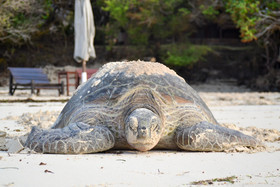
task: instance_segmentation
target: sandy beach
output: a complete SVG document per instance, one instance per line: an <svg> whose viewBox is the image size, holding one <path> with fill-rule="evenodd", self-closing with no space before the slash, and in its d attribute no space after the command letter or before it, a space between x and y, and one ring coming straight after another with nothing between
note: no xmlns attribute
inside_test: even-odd
<svg viewBox="0 0 280 187"><path fill-rule="evenodd" d="M33 0L0 0L0 187L174 187L219 186L280 187L280 0L253 1L245 0L186 1L182 0L148 0L142 1L108 0L43 1Z"/></svg>
<svg viewBox="0 0 280 187"><path fill-rule="evenodd" d="M214 82L201 85L193 85L208 105L216 118L221 124L254 136L262 140L266 146L266 149L254 150L248 150L242 149L219 153L160 151L139 152L135 151L113 151L95 154L77 155L31 154L20 146L20 141L24 141L24 135L30 131L31 126L37 125L43 128L49 128L56 119L69 97L65 96L57 97L56 92L43 91L40 96L30 96L30 92L17 92L15 96L9 96L7 88L0 88L0 130L5 132L6 136L0 137L0 180L0 186L187 186L209 184L220 185L255 186L280 185L280 93L264 93L254 92L246 88Z"/></svg>

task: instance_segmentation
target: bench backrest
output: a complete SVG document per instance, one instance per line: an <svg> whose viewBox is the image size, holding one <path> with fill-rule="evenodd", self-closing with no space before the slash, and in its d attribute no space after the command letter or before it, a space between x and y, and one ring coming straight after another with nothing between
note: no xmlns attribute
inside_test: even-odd
<svg viewBox="0 0 280 187"><path fill-rule="evenodd" d="M7 68L9 69L13 78L16 83L21 84L30 84L33 79L34 83L50 83L49 79L48 81L48 76L44 73L42 69L38 68L24 68L12 67Z"/></svg>

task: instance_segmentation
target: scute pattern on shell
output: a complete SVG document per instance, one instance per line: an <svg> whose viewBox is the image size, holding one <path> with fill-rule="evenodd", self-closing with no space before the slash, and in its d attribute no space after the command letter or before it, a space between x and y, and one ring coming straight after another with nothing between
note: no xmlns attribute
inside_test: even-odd
<svg viewBox="0 0 280 187"><path fill-rule="evenodd" d="M33 128L31 133L28 138L26 145L30 148L40 152L57 153L90 153L108 150L109 149L136 149L140 151L146 151L152 149L171 149L175 150L179 149L195 151L222 151L237 145L252 147L259 145L259 142L254 138L233 130L222 127L219 125L206 105L195 91L180 77L173 71L163 65L158 63L138 61L120 62L109 63L105 65L83 85L81 85L74 95L68 102L60 114L52 129L44 130ZM140 122L132 125L138 129L133 130L129 121L134 117ZM152 121L152 116L157 121L156 125Z"/></svg>
<svg viewBox="0 0 280 187"><path fill-rule="evenodd" d="M80 109L88 105L98 105L103 108L107 108L118 103L118 108L123 111L126 104L121 102L126 99L138 90L152 90L158 96L161 101L157 105L171 105L173 108L175 104L179 104L183 105L189 103L199 107L207 115L215 121L210 111L194 90L179 76L172 70L159 63L136 61L131 62L115 62L106 64L84 84L79 87L79 88L63 110L59 119L61 119L55 122L54 128L62 128L68 124L70 116L73 115L75 110L87 110L85 109Z"/></svg>

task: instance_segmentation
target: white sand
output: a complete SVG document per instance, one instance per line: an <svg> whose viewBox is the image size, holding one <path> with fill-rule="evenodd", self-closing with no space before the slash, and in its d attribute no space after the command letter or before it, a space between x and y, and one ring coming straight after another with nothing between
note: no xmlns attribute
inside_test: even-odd
<svg viewBox="0 0 280 187"><path fill-rule="evenodd" d="M258 184L279 186L280 182L279 175L279 160L280 156L279 152L273 153L257 153L253 154L237 153L232 154L220 153L211 153L161 152L154 151L146 153L126 152L119 154L112 154L108 153L85 155L40 155L12 154L9 156L5 153L1 153L0 180L1 185L22 186L121 186L184 186L189 184L194 181L218 178L224 178L230 176L237 176L236 184L239 186L244 185L250 185L254 186Z"/></svg>
<svg viewBox="0 0 280 187"><path fill-rule="evenodd" d="M132 151L111 152L83 155L62 155L17 153L9 153L5 151L0 151L0 186L100 186L190 186L192 182L199 181L211 183L215 185L230 184L229 182L214 182L215 178L223 179L233 176L238 177L234 181L236 186L265 186L269 185L280 186L280 180L280 93L257 93L244 88L209 83L204 85L194 85L196 89L200 90L200 94L207 103L217 120L221 123L227 123L228 126L259 137L263 140L268 140L264 143L270 148L264 151L251 154L242 152L234 153L212 153L190 152L158 151L151 151L143 153ZM28 133L32 125L38 125L44 128L49 127L66 104L59 102L25 103L13 102L17 100L26 100L30 95L30 91L16 91L16 95L12 97L7 95L7 88L0 88L0 131L5 131L9 140ZM70 97L57 97L57 93L42 90L41 96L32 96L31 99L39 101L46 100L64 100ZM5 103L2 101L10 101Z"/></svg>

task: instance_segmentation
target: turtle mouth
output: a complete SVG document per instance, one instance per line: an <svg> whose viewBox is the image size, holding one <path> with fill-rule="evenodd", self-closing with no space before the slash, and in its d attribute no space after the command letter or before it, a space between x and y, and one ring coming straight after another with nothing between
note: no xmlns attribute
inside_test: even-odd
<svg viewBox="0 0 280 187"><path fill-rule="evenodd" d="M134 141L132 141L133 144L138 145L138 144L141 145L153 145L155 140L152 138L148 136L146 137L141 136L137 136Z"/></svg>
<svg viewBox="0 0 280 187"><path fill-rule="evenodd" d="M141 137L143 138L138 138L133 141L132 140L129 144L137 150L142 151L148 151L152 149L155 145L155 143L152 139L148 138L145 138Z"/></svg>
<svg viewBox="0 0 280 187"><path fill-rule="evenodd" d="M154 146L154 144L150 143L137 143L133 144L133 146L136 150L144 152L147 151L151 150Z"/></svg>

